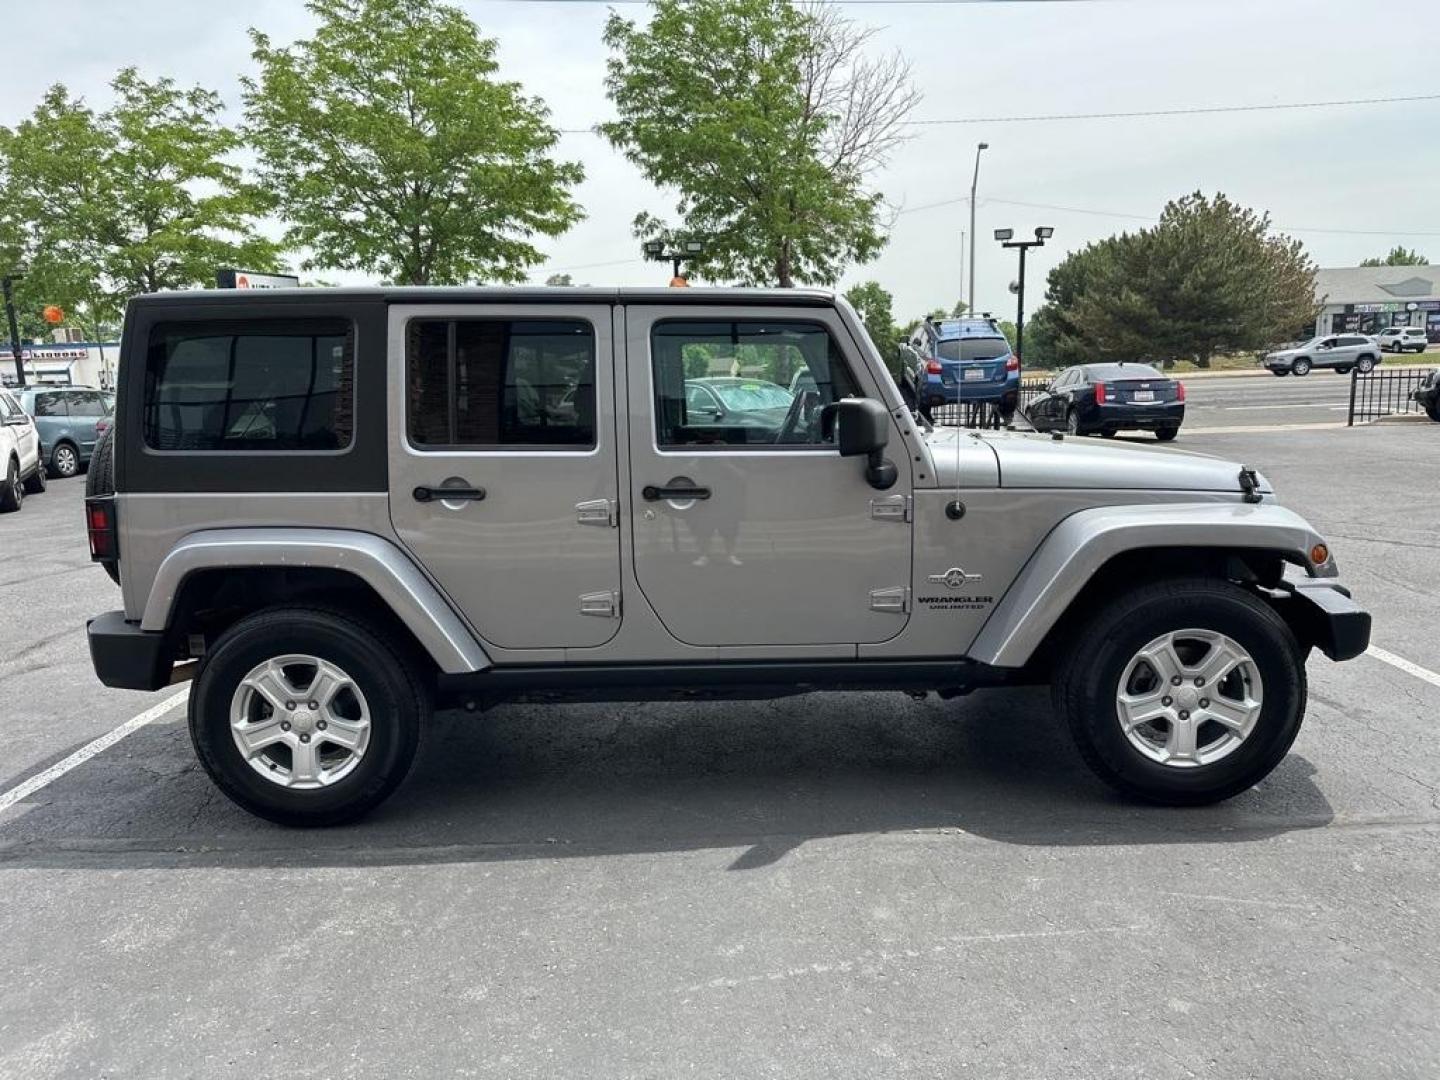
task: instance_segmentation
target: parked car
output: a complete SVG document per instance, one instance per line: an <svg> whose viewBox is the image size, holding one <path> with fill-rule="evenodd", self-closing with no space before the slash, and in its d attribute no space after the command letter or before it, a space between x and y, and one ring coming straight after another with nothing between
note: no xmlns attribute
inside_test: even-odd
<svg viewBox="0 0 1440 1080"><path fill-rule="evenodd" d="M87 482L86 523L93 557L123 584L119 607L89 620L91 661L103 684L146 691L192 678L188 727L200 762L222 791L252 813L294 824L334 824L379 804L404 778L433 707L480 710L501 701L748 699L832 689L957 694L988 686L1052 683L1057 711L1097 774L1129 795L1175 805L1213 802L1252 788L1283 759L1303 722L1308 651L1344 660L1366 651L1371 620L1343 587L1327 543L1252 468L1199 455L1164 455L1004 430L967 432L916 425L851 306L830 292L806 290L401 288L163 293L131 300L124 325L117 422L102 438ZM702 387L724 401L727 380L685 379L686 359L725 350L807 367L813 383L782 409L784 389L740 378L743 425L697 427L690 396ZM241 402L268 417L263 428L231 423ZM573 389L568 420L549 405Z"/></svg>
<svg viewBox="0 0 1440 1080"><path fill-rule="evenodd" d="M960 318L935 321L927 319L913 332L907 345L902 345L902 376L900 388L907 405L927 416L935 406L961 403L993 403L1007 420L1018 404L1021 364L994 318Z"/></svg>
<svg viewBox="0 0 1440 1080"><path fill-rule="evenodd" d="M1042 431L1064 430L1074 435L1100 434L1112 438L1121 430L1144 430L1153 432L1160 441L1174 440L1183 421L1185 409L1185 387L1181 381L1169 378L1148 365L1132 363L1079 365L1062 371L1031 404L1026 415L1035 429Z"/></svg>
<svg viewBox="0 0 1440 1080"><path fill-rule="evenodd" d="M40 450L39 437L33 421L9 390L0 387L0 512L13 512L22 509L25 494L36 494L45 491L46 481Z"/></svg>
<svg viewBox="0 0 1440 1080"><path fill-rule="evenodd" d="M40 436L43 457L50 476L60 478L72 477L89 465L98 436L110 425L114 407L114 395L87 387L36 386L24 389L19 395L20 405L34 420Z"/></svg>
<svg viewBox="0 0 1440 1080"><path fill-rule="evenodd" d="M1421 405L1432 420L1440 422L1440 368L1431 371L1425 376L1420 385L1412 394L1412 399Z"/></svg>
<svg viewBox="0 0 1440 1080"><path fill-rule="evenodd" d="M1421 327L1389 327L1379 332L1374 338L1381 349L1398 353L1409 351L1420 353L1425 352L1429 344L1425 329Z"/></svg>
<svg viewBox="0 0 1440 1080"><path fill-rule="evenodd" d="M1374 338L1357 334L1332 334L1319 336L1297 346L1267 353L1260 363L1278 377L1288 375L1305 376L1314 368L1331 368L1341 374L1347 374L1352 368L1367 374L1380 360L1380 348Z"/></svg>
<svg viewBox="0 0 1440 1080"><path fill-rule="evenodd" d="M698 434L721 435L725 429L746 429L753 432L759 440L768 442L783 427L797 397L790 390L767 380L738 377L703 377L685 380L687 428Z"/></svg>

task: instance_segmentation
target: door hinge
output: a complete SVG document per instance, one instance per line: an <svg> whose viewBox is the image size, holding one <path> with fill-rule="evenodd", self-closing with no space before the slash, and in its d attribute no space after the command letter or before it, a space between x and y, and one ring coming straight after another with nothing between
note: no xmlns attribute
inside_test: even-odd
<svg viewBox="0 0 1440 1080"><path fill-rule="evenodd" d="M896 587L871 590L869 594L869 608L874 611L896 613L904 613L910 611L910 595L911 591L908 586Z"/></svg>
<svg viewBox="0 0 1440 1080"><path fill-rule="evenodd" d="M905 522L910 522L912 518L913 497L909 495L893 495L870 499L870 515L872 519Z"/></svg>
<svg viewBox="0 0 1440 1080"><path fill-rule="evenodd" d="M583 594L579 597L579 614L586 616L617 618L620 613L620 596L618 592L612 591L599 592Z"/></svg>
<svg viewBox="0 0 1440 1080"><path fill-rule="evenodd" d="M605 527L614 527L618 525L618 508L615 500L603 499L595 499L576 503L577 522L582 525Z"/></svg>

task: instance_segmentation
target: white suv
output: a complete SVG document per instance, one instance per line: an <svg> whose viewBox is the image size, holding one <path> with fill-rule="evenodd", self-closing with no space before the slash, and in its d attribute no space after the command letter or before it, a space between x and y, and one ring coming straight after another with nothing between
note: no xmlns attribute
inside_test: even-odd
<svg viewBox="0 0 1440 1080"><path fill-rule="evenodd" d="M1429 343L1424 328L1404 326L1386 328L1376 335L1376 340L1382 350L1393 351L1399 353L1412 350L1419 353L1424 353Z"/></svg>
<svg viewBox="0 0 1440 1080"><path fill-rule="evenodd" d="M0 512L18 511L21 507L26 493L34 494L45 490L45 477L40 458L38 433L33 421L7 389L0 389Z"/></svg>

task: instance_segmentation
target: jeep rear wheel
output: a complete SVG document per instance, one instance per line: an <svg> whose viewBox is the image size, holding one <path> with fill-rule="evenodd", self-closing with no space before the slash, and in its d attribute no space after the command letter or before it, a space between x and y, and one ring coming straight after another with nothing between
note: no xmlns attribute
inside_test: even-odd
<svg viewBox="0 0 1440 1080"><path fill-rule="evenodd" d="M1054 683L1054 702L1072 732L1083 758L1102 779L1127 795L1170 805L1196 805L1219 801L1244 791L1265 777L1284 758L1300 729L1306 694L1304 654L1286 623L1263 602L1236 584L1211 579L1184 579L1152 583L1112 602L1081 630Z"/></svg>
<svg viewBox="0 0 1440 1080"><path fill-rule="evenodd" d="M404 778L414 757L421 724L430 708L409 661L379 632L347 614L318 609L278 608L251 615L224 633L207 655L190 697L190 731L199 760L222 791L245 810L285 825L334 825L359 817L383 801Z"/></svg>

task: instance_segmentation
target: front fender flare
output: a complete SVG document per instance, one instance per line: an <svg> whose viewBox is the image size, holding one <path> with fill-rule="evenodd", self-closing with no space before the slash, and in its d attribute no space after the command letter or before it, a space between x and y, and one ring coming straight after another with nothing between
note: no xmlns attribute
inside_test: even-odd
<svg viewBox="0 0 1440 1080"><path fill-rule="evenodd" d="M1299 515L1277 504L1188 503L1103 507L1078 512L1062 520L1039 546L986 622L967 655L973 660L999 667L1023 667L1090 578L1114 556L1133 550L1177 547L1275 551L1308 567L1308 552L1322 539Z"/></svg>
<svg viewBox="0 0 1440 1080"><path fill-rule="evenodd" d="M358 531L300 528L235 528L199 531L184 537L169 553L159 567L143 611L141 630L158 632L167 629L177 597L186 578L199 570L251 567L325 568L347 572L365 581L405 625L445 674L473 673L490 667L490 660L474 636L441 593L396 545L377 535Z"/></svg>

